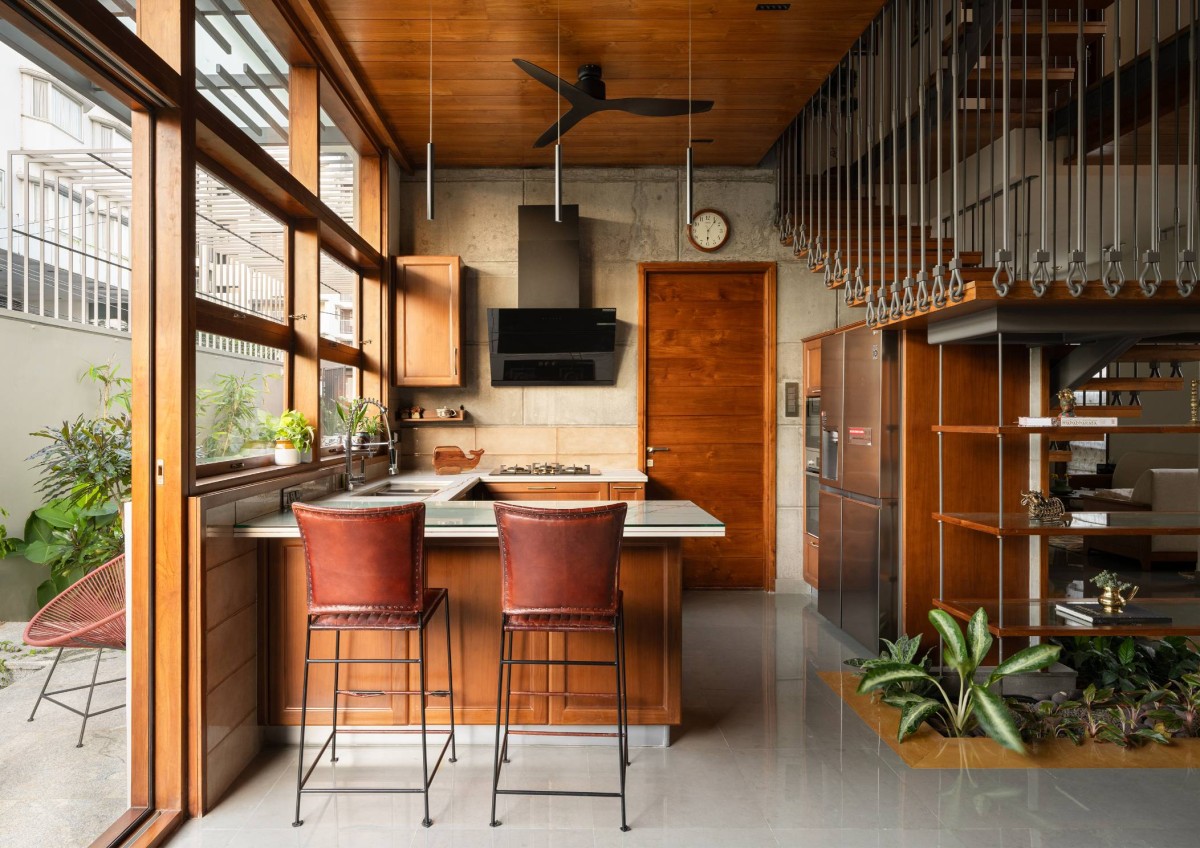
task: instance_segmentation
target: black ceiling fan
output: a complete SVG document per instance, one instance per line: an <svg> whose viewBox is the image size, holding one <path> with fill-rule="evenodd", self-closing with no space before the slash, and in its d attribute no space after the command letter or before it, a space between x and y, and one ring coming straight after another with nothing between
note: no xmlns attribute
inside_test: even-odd
<svg viewBox="0 0 1200 848"><path fill-rule="evenodd" d="M586 64L579 66L577 83L571 83L540 67L523 59L513 58L514 63L534 79L551 89L557 91L571 103L571 109L562 115L561 119L544 132L533 144L537 149L549 144L590 115L604 111L621 111L646 117L670 117L686 115L690 112L694 114L710 111L714 101L643 97L621 98L607 101L605 84L602 79L602 67L597 64Z"/></svg>

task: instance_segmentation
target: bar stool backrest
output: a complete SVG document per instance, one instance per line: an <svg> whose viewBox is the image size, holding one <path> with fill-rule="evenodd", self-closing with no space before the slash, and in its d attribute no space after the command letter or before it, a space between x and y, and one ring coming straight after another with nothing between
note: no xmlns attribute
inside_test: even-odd
<svg viewBox="0 0 1200 848"><path fill-rule="evenodd" d="M623 502L602 506L568 509L553 509L518 506L506 503L495 504L502 571L502 606L504 614L549 613L612 615L617 614L620 550L627 505Z"/></svg>
<svg viewBox="0 0 1200 848"><path fill-rule="evenodd" d="M404 505L347 510L295 504L293 509L304 545L308 592L308 613L416 613L422 611L424 571L423 544L426 505L416 502Z"/></svg>

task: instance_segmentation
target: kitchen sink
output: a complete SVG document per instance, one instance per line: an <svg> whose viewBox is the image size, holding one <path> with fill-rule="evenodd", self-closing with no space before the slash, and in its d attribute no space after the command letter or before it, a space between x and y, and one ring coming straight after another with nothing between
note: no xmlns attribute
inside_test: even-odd
<svg viewBox="0 0 1200 848"><path fill-rule="evenodd" d="M441 491L442 487L432 486L423 486L406 483L392 483L386 482L381 485L351 493L356 497L380 497L403 498L419 500Z"/></svg>

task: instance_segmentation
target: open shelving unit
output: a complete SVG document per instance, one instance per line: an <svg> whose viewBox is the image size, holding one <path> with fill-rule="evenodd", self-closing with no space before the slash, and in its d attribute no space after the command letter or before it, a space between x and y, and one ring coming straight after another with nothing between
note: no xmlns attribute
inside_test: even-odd
<svg viewBox="0 0 1200 848"><path fill-rule="evenodd" d="M1063 621L1054 614L1053 607L1060 599L1005 599L1005 542L1065 535L1094 536L1171 535L1200 536L1200 512L1092 512L1066 513L1071 523L1033 520L1024 512L1004 511L1006 488L1004 469L1005 443L1011 439L1040 440L1042 455L1053 458L1052 444L1114 434L1190 434L1200 436L1200 424L1134 424L1090 427L1082 426L1022 426L1009 422L1013 416L1006 412L1003 391L997 392L996 423L945 424L943 354L939 346L937 385L938 407L937 423L931 428L937 439L938 486L937 509L931 514L938 527L938 594L933 605L965 621L982 605L988 613L990 631L998 637L1030 637L1132 633L1149 636L1200 630L1200 599L1172 609L1173 624L1094 627ZM945 486L945 438L989 437L995 437L997 448L998 486L996 511L957 512L947 509ZM945 529L948 525L995 538L999 550L996 598L967 600L945 598L946 567ZM1004 334L996 334L998 383L1003 385ZM1138 605L1158 603L1159 599L1139 599ZM1003 659L1003 640L998 647Z"/></svg>

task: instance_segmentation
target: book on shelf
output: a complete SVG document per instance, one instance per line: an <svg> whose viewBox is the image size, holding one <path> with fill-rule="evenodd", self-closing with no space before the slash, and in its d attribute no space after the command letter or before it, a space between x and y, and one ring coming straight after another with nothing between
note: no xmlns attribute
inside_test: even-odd
<svg viewBox="0 0 1200 848"><path fill-rule="evenodd" d="M1057 419L1054 417L1038 417L1022 416L1018 418L1018 426L1027 427L1043 427L1054 426Z"/></svg>
<svg viewBox="0 0 1200 848"><path fill-rule="evenodd" d="M1077 416L1075 417L1064 417L1059 420L1059 426L1066 427L1111 427L1119 425L1117 417L1103 416Z"/></svg>
<svg viewBox="0 0 1200 848"><path fill-rule="evenodd" d="M1105 626L1109 625L1168 624L1172 622L1171 617L1131 604L1126 606L1121 613L1108 613L1097 603L1082 602L1056 603L1055 608L1056 613L1068 620L1084 624Z"/></svg>

